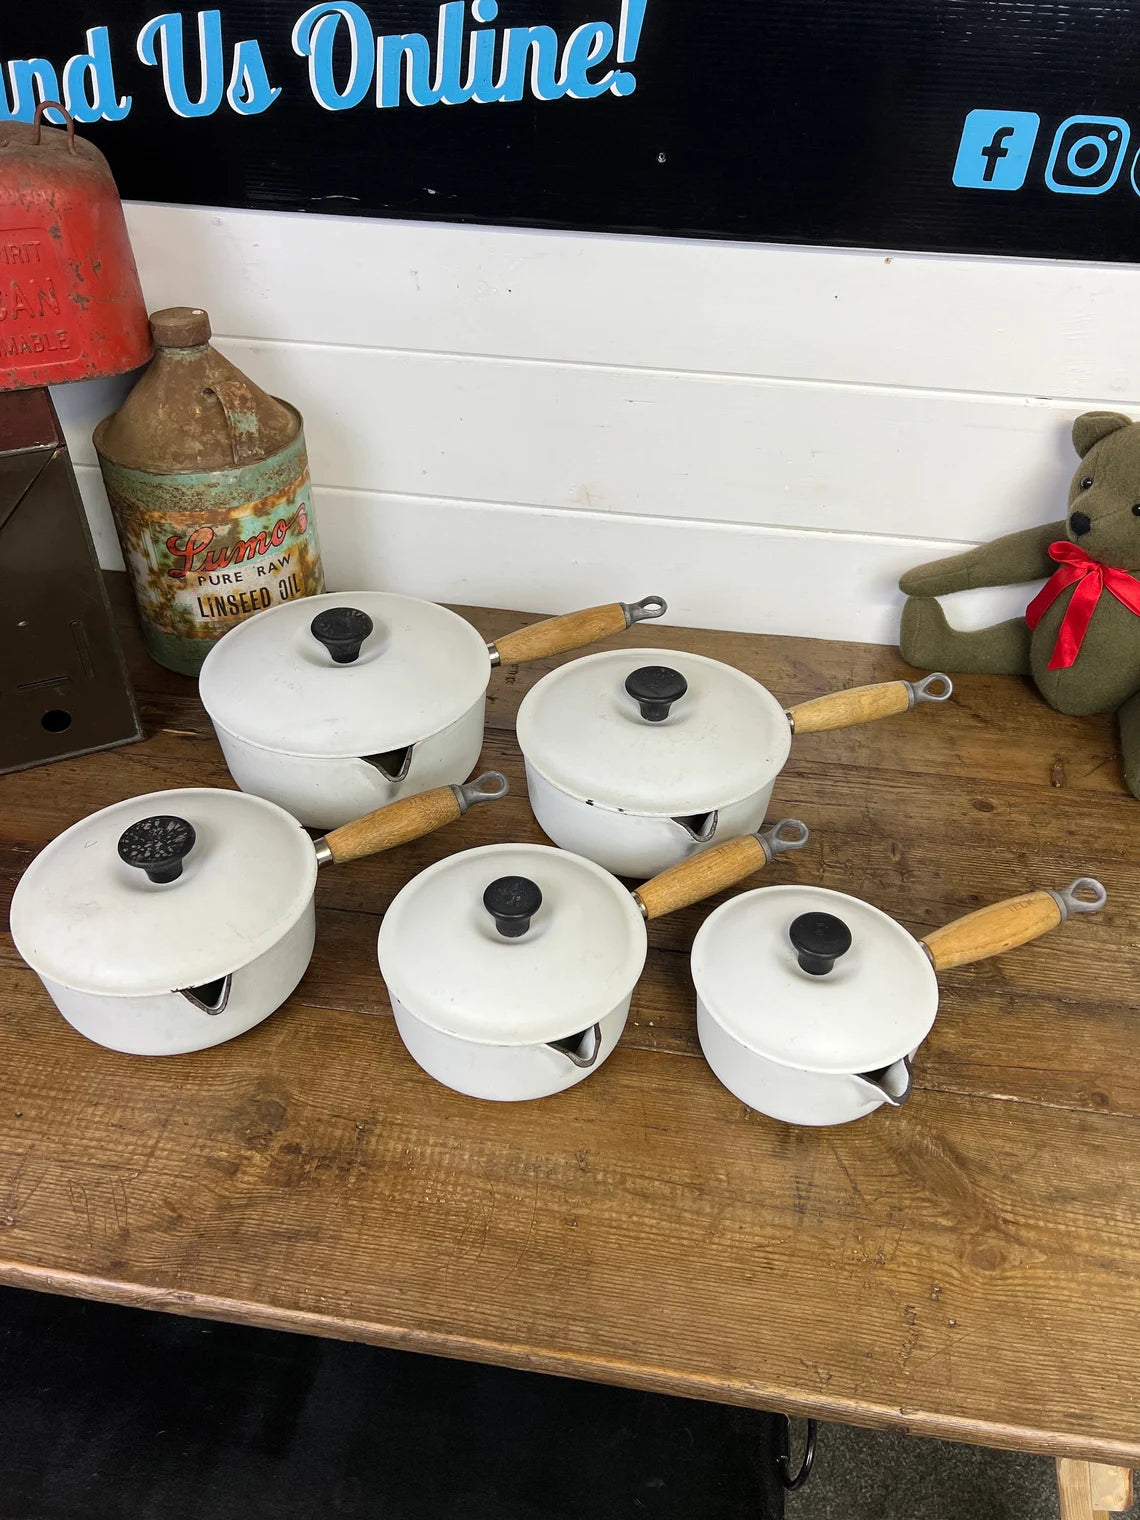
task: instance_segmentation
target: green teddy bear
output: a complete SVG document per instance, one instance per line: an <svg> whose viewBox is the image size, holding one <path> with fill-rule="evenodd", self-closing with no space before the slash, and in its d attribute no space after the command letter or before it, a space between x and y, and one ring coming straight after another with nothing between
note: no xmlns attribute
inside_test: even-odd
<svg viewBox="0 0 1140 1520"><path fill-rule="evenodd" d="M964 553L909 570L898 583L908 598L902 613L900 647L905 659L915 666L969 673L1031 675L1043 697L1059 712L1071 715L1118 712L1126 784L1134 796L1140 796L1140 426L1120 413L1090 412L1076 419L1071 435L1081 462L1070 486L1068 518L1005 536ZM1025 616L975 632L951 628L935 597L969 589L1026 582L1049 576L1046 587L1029 603Z"/></svg>

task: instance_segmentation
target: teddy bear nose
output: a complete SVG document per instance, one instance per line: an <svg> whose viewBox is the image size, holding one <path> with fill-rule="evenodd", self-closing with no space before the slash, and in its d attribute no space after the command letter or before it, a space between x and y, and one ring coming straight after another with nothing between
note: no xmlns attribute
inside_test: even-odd
<svg viewBox="0 0 1140 1520"><path fill-rule="evenodd" d="M1075 535L1081 536L1089 532L1091 528L1091 520L1088 515L1082 512L1075 512L1070 516L1069 525Z"/></svg>

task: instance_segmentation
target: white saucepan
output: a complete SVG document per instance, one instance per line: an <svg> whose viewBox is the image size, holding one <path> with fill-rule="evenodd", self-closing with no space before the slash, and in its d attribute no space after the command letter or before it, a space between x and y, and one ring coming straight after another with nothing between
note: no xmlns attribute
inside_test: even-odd
<svg viewBox="0 0 1140 1520"><path fill-rule="evenodd" d="M297 986L308 965L315 937L314 887L318 866L349 861L430 833L466 812L469 806L506 795L507 779L493 771L464 786L444 787L393 804L314 841L286 811L258 797L221 789L176 789L133 798L103 809L69 828L35 857L15 888L10 927L17 949L41 980L60 1012L75 1029L98 1044L134 1055L171 1055L202 1049L239 1036L274 1012Z"/></svg>
<svg viewBox="0 0 1140 1520"><path fill-rule="evenodd" d="M401 1037L415 1061L440 1083L469 1096L504 1101L533 1099L557 1093L583 1080L610 1055L622 1032L646 953L646 922L704 898L747 877L782 852L803 848L809 832L798 820L786 820L761 835L734 840L647 883L634 894L594 862L546 845L500 844L461 852L428 868L398 892L383 919L378 942L379 961Z"/></svg>
<svg viewBox="0 0 1140 1520"><path fill-rule="evenodd" d="M950 679L939 673L916 683L900 680L836 692L786 709L757 680L722 662L680 651L642 648L599 653L569 662L540 679L521 701L516 734L525 759L530 805L540 826L556 844L590 858L620 876L649 877L721 840L758 829L764 819L775 779L787 760L792 735L846 727L901 713L919 703L946 701L952 690Z"/></svg>
<svg viewBox="0 0 1140 1520"><path fill-rule="evenodd" d="M898 922L861 899L825 889L791 884L758 889L736 896L709 915L695 937L692 954L699 1037L706 1059L719 1080L747 1106L787 1123L832 1126L856 1119L885 1104L899 1106L910 1095L912 1058L934 1023L938 1002L937 972L996 955L1037 938L1076 913L1096 912L1107 898L1101 883L1082 877L1061 892L1037 891L986 906L916 941Z"/></svg>
<svg viewBox="0 0 1140 1520"><path fill-rule="evenodd" d="M271 608L240 622L212 647L200 671L199 690L234 781L244 790L277 802L308 827L328 829L393 800L439 785L463 782L476 766L483 745L485 700L492 667L528 661L576 649L666 611L661 597L592 608L532 624L489 645L467 621L445 608L416 598L378 591L313 596Z"/></svg>

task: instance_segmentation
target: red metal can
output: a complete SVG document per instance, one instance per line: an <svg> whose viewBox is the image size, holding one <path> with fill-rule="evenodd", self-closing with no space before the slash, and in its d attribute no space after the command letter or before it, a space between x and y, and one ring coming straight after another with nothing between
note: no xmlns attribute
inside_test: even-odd
<svg viewBox="0 0 1140 1520"><path fill-rule="evenodd" d="M34 123L0 123L0 392L122 373L148 362L152 349L148 320L119 196L107 162L95 146L75 136L74 123L68 116L66 131L40 125L44 109L64 109L47 103L38 107Z"/></svg>

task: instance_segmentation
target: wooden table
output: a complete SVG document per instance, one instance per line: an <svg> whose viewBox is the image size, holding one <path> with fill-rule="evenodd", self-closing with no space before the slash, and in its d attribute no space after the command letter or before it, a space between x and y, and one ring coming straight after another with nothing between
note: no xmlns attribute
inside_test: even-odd
<svg viewBox="0 0 1140 1520"><path fill-rule="evenodd" d="M513 797L405 850L320 874L316 956L291 1004L236 1043L165 1061L125 1057L91 1045L66 1027L6 936L0 938L0 1279L15 1285L350 1339L1058 1456L1071 1517L1125 1504L1123 1469L1140 1462L1136 1337L1140 1316L1140 806L1124 793L1111 722L1060 718L1017 680L961 678L954 703L867 728L797 739L772 808L810 823L812 844L772 874L859 893L919 933L993 898L1096 873L1108 886L1109 908L1005 957L945 975L939 1019L918 1060L909 1106L833 1130L792 1129L751 1112L719 1085L698 1054L687 952L704 907L658 923L622 1046L593 1078L553 1100L515 1106L472 1102L435 1085L405 1055L374 959L378 920L409 875L451 851L493 839L536 839L511 722L540 666L493 673L484 761L509 773ZM126 633L149 739L128 747L0 778L0 877L7 893L31 857L68 823L119 798L174 785L230 784L193 683L149 663ZM737 663L788 701L906 672L891 649L646 626L640 641L692 649ZM515 614L470 610L486 637L508 630Z"/></svg>

